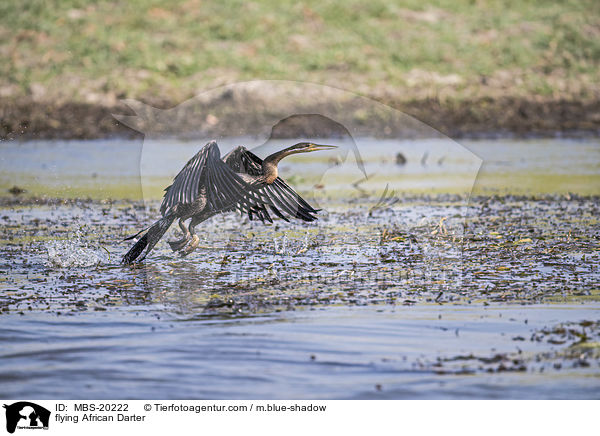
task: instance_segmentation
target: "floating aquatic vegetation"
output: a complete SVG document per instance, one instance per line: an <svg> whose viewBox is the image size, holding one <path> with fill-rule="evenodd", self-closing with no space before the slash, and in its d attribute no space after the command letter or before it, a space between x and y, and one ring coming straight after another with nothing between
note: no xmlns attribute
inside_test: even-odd
<svg viewBox="0 0 600 436"><path fill-rule="evenodd" d="M238 217L225 215L208 220L200 232L202 247L194 254L182 259L174 256L165 243L160 243L147 261L140 265L126 268L118 264L119 256L129 248L121 239L154 219L158 206L126 202L46 202L42 204L6 205L0 214L0 263L10 272L0 285L51 297L66 292L77 292L80 299L105 297L111 305L134 301L138 304L159 303L182 311L203 312L207 316L260 312L316 305L418 304L424 302L439 304L473 302L485 305L510 301L527 303L600 299L598 224L595 217L600 214L598 198L592 197L561 196L536 198L511 196L474 198L465 214L460 197L444 196L412 196L388 209L377 209L369 216L363 202L351 203L344 209L330 211L310 225L277 222L269 226L247 221L240 223ZM53 309L71 307L71 300L49 298ZM218 307L206 305L214 297L232 303ZM61 278L66 268L70 269L68 282ZM11 295L6 295L5 305L12 308ZM34 275L40 277L40 285L33 280ZM177 239L172 233L167 239Z"/></svg>

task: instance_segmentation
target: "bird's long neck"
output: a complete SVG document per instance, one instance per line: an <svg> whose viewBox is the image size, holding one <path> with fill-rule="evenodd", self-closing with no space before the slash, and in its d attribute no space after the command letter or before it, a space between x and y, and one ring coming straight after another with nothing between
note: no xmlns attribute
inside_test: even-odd
<svg viewBox="0 0 600 436"><path fill-rule="evenodd" d="M273 183L278 176L278 170L277 166L280 160L289 155L294 153L294 150L285 149L270 155L264 159L262 164L263 172L266 183L270 184Z"/></svg>

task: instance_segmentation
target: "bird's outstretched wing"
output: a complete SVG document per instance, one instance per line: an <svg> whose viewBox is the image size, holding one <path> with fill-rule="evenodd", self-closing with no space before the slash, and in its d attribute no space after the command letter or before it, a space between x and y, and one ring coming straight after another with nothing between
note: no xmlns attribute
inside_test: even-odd
<svg viewBox="0 0 600 436"><path fill-rule="evenodd" d="M247 212L250 219L257 217L261 220L272 222L269 211L288 222L288 217L293 217L308 221L313 221L317 219L313 214L319 212L311 206L282 179L279 177L271 184L264 183L254 187L253 194L259 197L259 202L251 198L245 198L241 205L235 207L243 213ZM262 175L262 160L244 147L240 146L228 153L222 160L235 172L256 177ZM248 209L247 204L253 205Z"/></svg>
<svg viewBox="0 0 600 436"><path fill-rule="evenodd" d="M160 210L163 216L167 215L179 205L191 204L201 196L201 187L205 187L207 202L217 211L224 211L236 207L246 211L260 202L260 198L255 194L249 184L242 179L239 175L221 160L220 151L216 142L212 140L194 156L187 163L175 178L172 184L165 189L165 193Z"/></svg>

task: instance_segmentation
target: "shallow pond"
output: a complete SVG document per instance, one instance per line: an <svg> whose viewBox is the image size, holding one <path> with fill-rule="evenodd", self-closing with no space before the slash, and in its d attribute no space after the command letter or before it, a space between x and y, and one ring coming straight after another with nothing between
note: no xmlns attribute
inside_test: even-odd
<svg viewBox="0 0 600 436"><path fill-rule="evenodd" d="M6 190L15 185L28 191L19 195L4 194L0 207L0 388L7 398L600 398L600 331L598 311L600 305L598 176L600 149L599 141L473 141L460 145L451 141L378 141L365 139L341 146L341 152L286 162L281 171L310 201L325 209L317 222L263 225L234 215L218 216L202 224L200 249L186 258L176 257L162 241L144 265L131 267L117 263L130 244L120 240L156 220L161 189L198 147L195 143L170 141L118 141L2 143L0 188ZM267 144L260 151L261 156L280 144ZM224 150L237 144L239 140L222 141ZM165 239L176 239L174 230Z"/></svg>

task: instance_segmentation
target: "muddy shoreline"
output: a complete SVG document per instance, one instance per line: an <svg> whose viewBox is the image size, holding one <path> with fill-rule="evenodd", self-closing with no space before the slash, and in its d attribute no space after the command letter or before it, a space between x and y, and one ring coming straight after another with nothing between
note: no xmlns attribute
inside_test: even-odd
<svg viewBox="0 0 600 436"><path fill-rule="evenodd" d="M600 136L600 101L550 100L507 97L445 102L435 99L404 101L392 98L381 99L380 102L411 116L441 133L454 138L522 137L587 137ZM112 114L131 114L131 109L121 102L111 105L74 102L42 102L31 99L21 99L14 101L6 99L0 101L0 140L63 139L94 139L112 137L141 138L141 133L117 121ZM195 135L217 137L234 135L239 131L259 134L255 127L265 123L263 109L273 103L281 113L327 113L338 119L341 124L356 123L356 115L351 115L352 107L338 101L293 103L288 105L272 96L265 96L259 103L224 94L215 101L210 101L210 113L198 119L198 112L193 112L185 122L186 128ZM420 137L432 134L404 124L399 125L385 115L367 109L366 113L361 113L360 134L378 137ZM161 110L167 110L181 103L162 100L144 102ZM290 126L289 131L282 130L280 134L286 136L296 136L297 132ZM327 136L328 131L321 129L319 134Z"/></svg>

